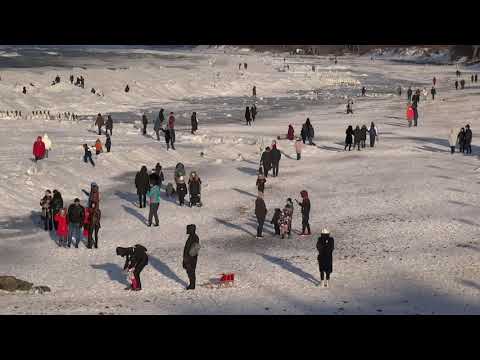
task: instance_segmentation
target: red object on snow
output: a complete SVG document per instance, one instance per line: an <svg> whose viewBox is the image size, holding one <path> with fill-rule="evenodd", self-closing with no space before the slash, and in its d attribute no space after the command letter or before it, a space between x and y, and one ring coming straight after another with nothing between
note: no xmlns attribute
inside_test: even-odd
<svg viewBox="0 0 480 360"><path fill-rule="evenodd" d="M66 214L65 216L63 216L58 213L54 216L54 221L58 222L57 223L57 235L60 237L64 237L68 235L68 226Z"/></svg>
<svg viewBox="0 0 480 360"><path fill-rule="evenodd" d="M33 155L37 158L42 158L45 156L46 148L45 150L45 145L43 142L41 137L39 136L35 142L33 146Z"/></svg>
<svg viewBox="0 0 480 360"><path fill-rule="evenodd" d="M136 280L135 275L134 277L132 273L131 284L131 286L133 290L137 289L138 287L137 278Z"/></svg>
<svg viewBox="0 0 480 360"><path fill-rule="evenodd" d="M222 283L229 282L234 282L234 273L230 273L228 274L221 274L220 282Z"/></svg>
<svg viewBox="0 0 480 360"><path fill-rule="evenodd" d="M413 120L414 116L414 110L412 106L409 106L407 109L407 115L406 113L407 119L409 121Z"/></svg>

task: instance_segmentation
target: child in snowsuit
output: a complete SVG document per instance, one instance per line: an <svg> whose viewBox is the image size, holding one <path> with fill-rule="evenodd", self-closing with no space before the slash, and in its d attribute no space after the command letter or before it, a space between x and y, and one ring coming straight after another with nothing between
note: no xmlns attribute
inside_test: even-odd
<svg viewBox="0 0 480 360"><path fill-rule="evenodd" d="M279 222L280 228L280 234L282 239L284 239L285 235L289 236L289 226L290 222L289 211L288 209L283 209L283 211L281 214Z"/></svg>
<svg viewBox="0 0 480 360"><path fill-rule="evenodd" d="M91 164L93 166L95 166L95 162L94 164L92 157L92 154L87 144L85 144L83 145L84 151L84 161L86 164L89 160Z"/></svg>
<svg viewBox="0 0 480 360"><path fill-rule="evenodd" d="M265 177L263 173L263 168L261 167L260 166L258 176L256 181L256 185L259 192L264 193L265 185L266 181Z"/></svg>
<svg viewBox="0 0 480 360"><path fill-rule="evenodd" d="M68 223L67 219L66 210L65 208L62 208L59 213L58 213L54 216L54 220L57 224L57 228L58 246L64 246L64 248L67 244L68 228Z"/></svg>
<svg viewBox="0 0 480 360"><path fill-rule="evenodd" d="M100 140L100 139L96 138L98 139L96 140L95 145L96 155L98 155L102 152L103 152L102 144Z"/></svg>
<svg viewBox="0 0 480 360"><path fill-rule="evenodd" d="M282 213L280 208L275 208L273 218L272 216L271 224L275 225L274 226L275 231L275 235L280 235L280 218Z"/></svg>

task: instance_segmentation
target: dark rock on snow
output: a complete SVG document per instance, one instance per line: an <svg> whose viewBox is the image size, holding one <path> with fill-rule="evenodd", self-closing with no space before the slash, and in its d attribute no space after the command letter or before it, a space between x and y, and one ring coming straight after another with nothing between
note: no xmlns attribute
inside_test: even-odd
<svg viewBox="0 0 480 360"><path fill-rule="evenodd" d="M18 291L30 291L36 294L42 294L46 292L50 292L52 290L47 286L33 286L33 284L23 280L15 278L14 276L0 276L0 290L3 290L11 292Z"/></svg>

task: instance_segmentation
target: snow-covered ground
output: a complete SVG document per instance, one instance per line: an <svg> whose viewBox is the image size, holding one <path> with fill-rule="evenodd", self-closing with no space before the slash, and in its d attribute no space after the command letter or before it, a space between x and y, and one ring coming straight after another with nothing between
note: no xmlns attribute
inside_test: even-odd
<svg viewBox="0 0 480 360"><path fill-rule="evenodd" d="M51 287L52 292L44 295L12 294L0 291L0 313L148 314L479 314L480 260L478 172L478 87L472 86L463 91L451 90L456 67L401 64L367 58L342 58L336 67L326 58L287 58L291 71L278 71L284 59L265 54L196 52L163 55L116 59L112 70L112 60L100 62L96 53L85 57L94 65L85 69L47 68L11 68L0 71L0 109L71 111L88 117L100 112L122 113L133 120L114 124L112 152L99 155L95 169L82 161L81 143L97 140L91 120L78 122L32 119L0 118L1 199L0 216L0 273ZM253 211L256 192L255 181L261 149L293 124L297 133L308 116L316 129L316 146L305 146L301 161L296 161L292 142L278 140L282 156L279 178L268 178L265 195L270 221L274 208L283 206L287 197L298 198L302 189L308 190L312 202L311 225L315 237L283 239L273 236L272 225L266 224L265 239L255 240L256 222ZM101 189L102 225L98 250L57 248L52 236L39 227L39 201L45 189L59 189L67 205L76 197L87 200L82 191L94 180ZM188 170L196 169L203 181L203 208L181 208L162 195L159 229L144 226L147 209L137 209L133 177L142 165L162 164L167 182L173 182L173 167L181 160ZM141 136L136 122L141 111L161 107L179 112L176 151L166 151L163 139L158 143L152 136L151 124L146 137ZM138 243L147 247L151 262L142 273L143 290L138 293L124 292L123 259L115 255L115 247ZM438 79L438 99L421 101L419 128L406 128L405 97L393 96L396 86L410 82L429 89L433 75ZM186 225L195 222L202 246L197 269L197 290L185 292L186 274L181 265ZM319 279L315 243L322 226L329 228L336 242L331 288L316 287ZM379 128L380 138L374 150L343 152L346 125L369 125L373 120ZM470 122L474 135L472 157L449 153L447 138L450 127L460 127ZM353 94L370 81L375 92L354 100L354 115L346 116L344 102L315 98L313 88L324 94ZM31 154L33 139L47 132L54 145L48 159L34 165ZM244 126L243 113L254 83L257 87L259 115L253 127ZM234 288L210 290L199 285L224 272L235 272L237 281ZM186 125L190 112L201 107L198 135L190 135ZM86 90L63 83L70 72L86 78ZM301 227L300 210L295 206L294 229ZM23 96L20 87L31 82L37 85ZM104 98L89 93L90 86L105 92ZM230 112L224 110L226 96L235 105ZM49 85L58 72L63 82L53 87ZM248 62L248 71L238 71L238 62ZM122 91L127 82L132 90L127 95ZM316 74L310 71L312 60L316 64ZM213 73L219 74L213 87ZM291 105L296 98L301 107Z"/></svg>

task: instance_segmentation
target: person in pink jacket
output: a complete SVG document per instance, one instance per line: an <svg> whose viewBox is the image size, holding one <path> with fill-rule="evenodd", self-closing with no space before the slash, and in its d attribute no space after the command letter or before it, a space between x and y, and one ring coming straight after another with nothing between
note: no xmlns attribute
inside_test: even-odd
<svg viewBox="0 0 480 360"><path fill-rule="evenodd" d="M294 145L297 156L297 160L300 160L301 158L302 146L302 142L301 138L297 138Z"/></svg>

